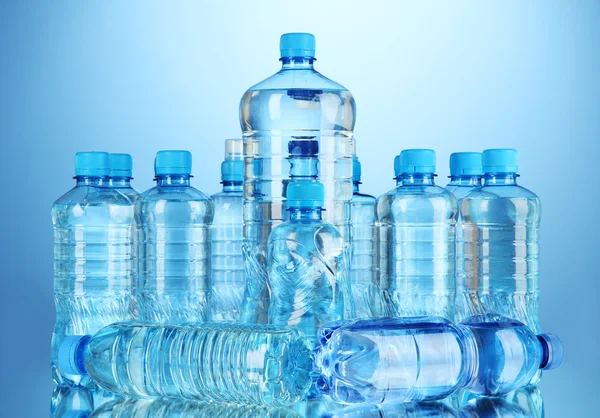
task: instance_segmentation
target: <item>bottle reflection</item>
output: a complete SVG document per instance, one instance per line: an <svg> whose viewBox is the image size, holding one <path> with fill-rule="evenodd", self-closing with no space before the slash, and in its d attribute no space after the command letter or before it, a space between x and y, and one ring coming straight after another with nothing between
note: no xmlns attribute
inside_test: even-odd
<svg viewBox="0 0 600 418"><path fill-rule="evenodd" d="M292 410L283 408L274 408L228 405L218 405L206 403L199 403L191 401L164 399L140 399L136 400L130 399L122 399L104 405L91 414L89 418L206 418L298 418L302 417Z"/></svg>
<svg viewBox="0 0 600 418"><path fill-rule="evenodd" d="M443 400L438 402L399 403L393 404L380 404L382 405L368 404L358 405L337 410L321 415L325 418L458 418L459 416L456 410L447 405Z"/></svg>
<svg viewBox="0 0 600 418"><path fill-rule="evenodd" d="M52 393L50 415L53 418L84 418L90 415L94 409L99 407L104 404L116 400L118 396L99 388L89 388L78 386L57 386Z"/></svg>
<svg viewBox="0 0 600 418"><path fill-rule="evenodd" d="M461 413L461 418L544 418L544 410L543 399L539 388L532 386L527 386L500 397L476 397L472 395L465 395L463 402L463 406L460 411Z"/></svg>

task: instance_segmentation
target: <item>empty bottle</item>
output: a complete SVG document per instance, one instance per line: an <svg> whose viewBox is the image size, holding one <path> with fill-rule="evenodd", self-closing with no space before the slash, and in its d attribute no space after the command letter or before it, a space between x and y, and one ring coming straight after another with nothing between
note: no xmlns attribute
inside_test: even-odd
<svg viewBox="0 0 600 418"><path fill-rule="evenodd" d="M387 318L352 321L330 325L321 329L319 335L320 345L315 352L316 362L322 373L317 385L320 391L331 396L333 400L342 403L388 403L442 399L461 387L476 394L495 395L504 394L526 385L539 369L550 369L558 367L562 360L562 347L557 337L549 334L534 335L523 323L507 318L490 314L472 316L461 325L454 325L440 317Z"/></svg>
<svg viewBox="0 0 600 418"><path fill-rule="evenodd" d="M52 217L54 228L54 296L56 307L56 321L52 339L52 367L53 377L58 386L72 384L87 385L89 380L77 374L68 373L58 367L57 360L59 346L66 337L74 335L84 335L94 333L104 326L114 322L134 319L136 305L132 278L133 238L132 224L134 212L132 202L124 195L109 187L109 154L101 152L84 152L75 154L75 187L57 200L52 207Z"/></svg>
<svg viewBox="0 0 600 418"><path fill-rule="evenodd" d="M318 177L325 187L325 219L336 226L345 238L350 236L350 204L352 196L352 173L353 133L356 112L354 99L349 91L315 71L315 39L313 35L304 33L289 33L282 36L280 42L281 71L249 89L240 100L240 121L244 139L245 158L244 227L244 252L248 281L244 307L244 322L265 324L268 320L270 282L267 271L267 241L272 229L286 219L285 193L290 171L288 156L293 156L294 145L306 141L309 149L318 143Z"/></svg>
<svg viewBox="0 0 600 418"><path fill-rule="evenodd" d="M481 185L481 180L483 175L482 158L482 154L477 152L457 152L450 155L450 181L446 187L449 192L453 193L457 200L461 200L470 192Z"/></svg>
<svg viewBox="0 0 600 418"><path fill-rule="evenodd" d="M413 316L422 315L439 316L452 319L455 289L455 229L457 206L455 197L445 189L434 184L436 160L435 151L424 149L403 150L394 163L397 187L383 195L377 201L377 215L380 246L380 262L381 286L385 301L388 316Z"/></svg>
<svg viewBox="0 0 600 418"><path fill-rule="evenodd" d="M214 206L214 218L211 233L212 237L211 294L211 320L215 322L226 321L240 321L245 284L244 264L242 251L243 235L243 172L244 168L241 139L227 139L225 145L225 160L221 166L221 174L223 189L220 193L211 196Z"/></svg>
<svg viewBox="0 0 600 418"><path fill-rule="evenodd" d="M296 330L282 330L267 326L247 326L231 324L144 325L132 323L121 323L107 326L94 336L68 337L60 348L60 365L73 373L89 374L100 386L110 391L130 397L151 397L184 398L225 403L277 406L290 406L303 398L310 386L311 350L306 339Z"/></svg>
<svg viewBox="0 0 600 418"><path fill-rule="evenodd" d="M354 312L349 290L347 274L347 247L338 229L322 220L324 192L322 183L310 181L294 181L287 187L287 202L290 213L290 220L276 227L270 235L267 248L269 273L271 284L271 304L269 312L269 323L278 326L290 326L300 329L314 344L318 328L326 323L352 317Z"/></svg>
<svg viewBox="0 0 600 418"><path fill-rule="evenodd" d="M110 186L125 195L134 203L139 194L131 185L132 175L132 157L128 154L110 154L109 158L110 160Z"/></svg>
<svg viewBox="0 0 600 418"><path fill-rule="evenodd" d="M352 257L350 275L350 283L355 309L356 317L362 318L382 316L383 312L383 300L379 285L379 272L377 266L378 261L377 232L375 227L376 215L376 198L366 194L360 193L359 188L361 181L361 164L356 156L353 160L353 193L351 209L352 219Z"/></svg>
<svg viewBox="0 0 600 418"><path fill-rule="evenodd" d="M155 167L157 186L143 193L136 202L136 223L138 230L138 289L140 320L148 322L173 323L204 321L208 316L209 283L211 254L210 237L210 228L213 218L213 204L209 197L190 185L192 156L188 151L161 151L156 154Z"/></svg>
<svg viewBox="0 0 600 418"><path fill-rule="evenodd" d="M322 418L458 418L458 414L455 410L441 402L414 402L412 403L378 404L363 404L355 406L347 407L325 413Z"/></svg>
<svg viewBox="0 0 600 418"><path fill-rule="evenodd" d="M461 281L457 296L457 321L476 313L494 312L523 322L535 332L539 332L538 313L539 283L539 230L541 214L541 205L537 195L517 184L517 151L512 149L484 150L483 159L484 178L482 187L470 193L461 203L461 213L462 237L458 244L464 249L464 277Z"/></svg>

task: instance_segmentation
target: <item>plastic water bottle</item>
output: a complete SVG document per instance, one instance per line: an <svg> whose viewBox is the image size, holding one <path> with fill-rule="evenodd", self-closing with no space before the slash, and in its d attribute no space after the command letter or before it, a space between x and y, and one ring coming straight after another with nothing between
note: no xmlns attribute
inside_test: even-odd
<svg viewBox="0 0 600 418"><path fill-rule="evenodd" d="M322 418L458 418L458 414L455 410L441 402L433 402L419 402L407 403L385 404L362 404L332 411L325 413Z"/></svg>
<svg viewBox="0 0 600 418"><path fill-rule="evenodd" d="M140 308L140 320L148 322L173 323L204 321L208 316L209 285L211 253L210 226L213 220L213 204L209 197L190 185L192 157L188 151L158 151L155 161L155 171L157 186L143 193L136 203L136 223L138 230L138 293Z"/></svg>
<svg viewBox="0 0 600 418"><path fill-rule="evenodd" d="M482 158L482 154L477 152L457 152L450 155L450 181L445 188L454 195L458 201L462 200L467 194L481 185L481 180L483 175Z"/></svg>
<svg viewBox="0 0 600 418"><path fill-rule="evenodd" d="M361 164L356 156L353 161L353 193L351 209L352 219L352 258L350 274L350 282L355 308L356 317L362 318L382 316L383 312L383 299L379 286L379 272L377 266L378 261L377 232L375 227L376 215L376 198L366 194L360 193L359 188L361 181Z"/></svg>
<svg viewBox="0 0 600 418"><path fill-rule="evenodd" d="M470 193L461 203L461 217L463 236L459 245L464 247L464 277L457 295L458 320L476 313L494 312L523 322L535 332L539 332L538 313L539 283L539 230L541 214L541 205L537 195L517 184L517 151L512 149L484 150L483 159L484 178L482 187Z"/></svg>
<svg viewBox="0 0 600 418"><path fill-rule="evenodd" d="M271 304L269 312L269 323L278 326L290 326L300 329L314 344L318 328L326 323L354 316L348 283L347 258L347 248L341 235L336 227L322 220L324 197L323 185L319 182L307 181L294 181L287 187L287 203L289 207L290 219L274 229L270 235L267 248L269 273L271 284Z"/></svg>
<svg viewBox="0 0 600 418"><path fill-rule="evenodd" d="M245 284L245 276L242 250L243 236L243 174L244 168L241 139L228 139L225 143L225 159L221 166L221 174L223 189L220 193L211 196L214 206L214 218L211 232L212 236L211 298L211 320L215 322L226 321L240 321Z"/></svg>
<svg viewBox="0 0 600 418"><path fill-rule="evenodd" d="M388 403L442 399L461 387L473 393L496 396L526 385L539 369L550 369L558 367L562 360L562 347L557 337L549 334L534 335L523 323L507 318L490 314L472 316L461 325L454 325L445 319L432 317L388 318L352 321L330 325L321 329L319 335L320 346L315 350L316 362L323 373L316 385L322 393L329 394L334 401L342 403Z"/></svg>
<svg viewBox="0 0 600 418"><path fill-rule="evenodd" d="M128 154L110 154L109 158L110 160L110 185L112 188L117 190L129 198L134 204L140 193L131 186L132 174L132 157Z"/></svg>
<svg viewBox="0 0 600 418"><path fill-rule="evenodd" d="M100 386L110 391L129 397L150 397L185 398L223 403L277 406L293 405L304 397L311 384L311 347L298 330L282 330L267 326L247 326L232 324L145 325L130 323L121 323L108 326L94 336L72 337L65 339L60 349L60 365L73 373L89 374Z"/></svg>
<svg viewBox="0 0 600 418"><path fill-rule="evenodd" d="M109 154L101 152L84 152L75 154L75 187L57 200L52 207L52 217L54 228L54 296L56 307L56 321L52 339L52 364L53 378L58 385L80 384L87 385L90 381L77 374L68 373L59 368L57 363L58 347L67 336L92 334L111 322L134 319L136 305L132 278L133 240L132 224L134 211L131 201L124 195L109 187Z"/></svg>
<svg viewBox="0 0 600 418"><path fill-rule="evenodd" d="M323 76L314 69L315 55L315 39L313 35L304 33L289 33L282 36L280 42L281 70L248 90L240 101L240 121L244 139L245 169L244 216L244 252L248 281L244 307L244 322L265 324L268 320L270 282L267 271L267 241L272 229L287 218L285 196L287 183L294 175L295 166L291 171L289 158L293 158L295 145L307 142L306 148L310 149L318 143L318 179L325 187L325 206L324 219L338 227L343 237L350 237L350 204L352 197L352 159L354 143L353 134L356 112L354 99L349 91L339 84ZM310 152L299 152L310 158ZM304 177L312 174L303 172Z"/></svg>
<svg viewBox="0 0 600 418"><path fill-rule="evenodd" d="M255 406L227 405L219 405L212 403L206 403L190 401L169 399L122 399L94 411L90 418L260 418L302 418L296 412L286 408L271 408Z"/></svg>
<svg viewBox="0 0 600 418"><path fill-rule="evenodd" d="M376 202L380 247L380 263L381 285L388 311L388 316L415 316L420 315L441 316L449 319L453 318L455 286L455 228L457 208L456 198L449 192L434 183L436 163L435 151L426 149L403 150L394 163L397 187L383 195Z"/></svg>

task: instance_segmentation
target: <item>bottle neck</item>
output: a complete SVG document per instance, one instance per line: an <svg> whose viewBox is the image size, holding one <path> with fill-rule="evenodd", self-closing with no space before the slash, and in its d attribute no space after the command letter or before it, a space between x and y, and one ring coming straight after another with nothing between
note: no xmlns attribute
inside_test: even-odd
<svg viewBox="0 0 600 418"><path fill-rule="evenodd" d="M110 181L111 186L117 188L127 188L131 187L131 177L112 177Z"/></svg>
<svg viewBox="0 0 600 418"><path fill-rule="evenodd" d="M108 186L110 181L108 176L104 177L96 176L76 176L76 186L87 186L104 187Z"/></svg>
<svg viewBox="0 0 600 418"><path fill-rule="evenodd" d="M359 192L359 188L360 182L358 181L353 181L353 194L358 194Z"/></svg>
<svg viewBox="0 0 600 418"><path fill-rule="evenodd" d="M450 175L450 185L463 186L471 186L473 187L481 185L481 175Z"/></svg>
<svg viewBox="0 0 600 418"><path fill-rule="evenodd" d="M435 185L434 179L436 174L430 173L406 173L402 174L396 178L397 186L408 186L415 185L419 186L426 185Z"/></svg>
<svg viewBox="0 0 600 418"><path fill-rule="evenodd" d="M483 178L483 184L487 186L492 185L517 185L517 180L518 174L514 173L486 173Z"/></svg>
<svg viewBox="0 0 600 418"><path fill-rule="evenodd" d="M243 190L243 181L224 181L226 180L222 181L223 188L223 192L242 192Z"/></svg>
<svg viewBox="0 0 600 418"><path fill-rule="evenodd" d="M314 156L314 157L289 157L290 167L290 177L293 178L307 177L312 178L317 178L319 173L319 162L318 157Z"/></svg>
<svg viewBox="0 0 600 418"><path fill-rule="evenodd" d="M190 186L190 180L191 176L188 174L162 174L155 177L158 186Z"/></svg>
<svg viewBox="0 0 600 418"><path fill-rule="evenodd" d="M313 64L316 58L310 57L283 57L279 60L282 62L282 70L314 70Z"/></svg>
<svg viewBox="0 0 600 418"><path fill-rule="evenodd" d="M292 207L290 210L290 221L318 221L322 220L322 211L323 211L322 207L310 208L305 208Z"/></svg>

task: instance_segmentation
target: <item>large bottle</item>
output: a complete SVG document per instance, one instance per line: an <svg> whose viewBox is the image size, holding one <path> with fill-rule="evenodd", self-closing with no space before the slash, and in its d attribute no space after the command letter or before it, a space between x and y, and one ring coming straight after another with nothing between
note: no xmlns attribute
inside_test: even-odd
<svg viewBox="0 0 600 418"><path fill-rule="evenodd" d="M214 206L214 218L211 232L212 240L211 289L211 318L212 322L229 321L240 321L245 282L244 264L242 251L243 235L243 176L244 168L241 139L228 139L225 143L225 159L221 166L222 191L211 196Z"/></svg>
<svg viewBox="0 0 600 418"><path fill-rule="evenodd" d="M110 160L110 186L125 195L134 203L139 196L139 192L131 186L132 174L132 157L128 154L110 154L109 158Z"/></svg>
<svg viewBox="0 0 600 418"><path fill-rule="evenodd" d="M188 398L214 402L277 406L289 406L303 399L311 385L311 375L317 376L316 388L337 403L387 403L441 399L461 387L475 393L495 396L507 393L526 384L539 368L550 369L558 367L562 360L562 346L557 337L549 334L534 335L523 323L503 317L487 314L473 317L461 325L453 325L441 317L381 318L332 323L319 330L319 347L315 350L301 331L287 328L282 329L267 325L211 324L153 325L122 323L109 325L93 336L70 336L60 345L59 356L61 367L74 373L89 373L100 386L112 392L131 397Z"/></svg>
<svg viewBox="0 0 600 418"><path fill-rule="evenodd" d="M460 209L463 235L460 245L464 247L464 281L457 295L458 320L476 313L492 312L516 319L526 324L535 332L539 332L538 316L539 280L539 230L541 214L541 202L535 194L517 184L517 151L512 149L494 149L484 151L483 158L484 179L482 187L472 192L462 201Z"/></svg>
<svg viewBox="0 0 600 418"><path fill-rule="evenodd" d="M449 319L453 319L455 284L455 228L457 208L456 200L453 195L443 188L436 186L434 181L436 161L435 151L426 149L403 150L394 163L397 187L383 195L377 201L377 214L380 248L380 262L381 286L384 296L388 316L407 316L424 315L441 316Z"/></svg>
<svg viewBox="0 0 600 418"><path fill-rule="evenodd" d="M61 366L75 373L88 373L102 387L112 392L131 397L149 397L184 398L225 403L278 406L290 406L301 400L311 386L311 347L299 331L278 329L267 326L248 326L232 324L143 325L132 323L122 323L109 325L94 336L72 337L66 339L60 349Z"/></svg>
<svg viewBox="0 0 600 418"><path fill-rule="evenodd" d="M356 156L353 160L353 195L351 204L352 226L352 258L350 274L350 283L355 309L355 313L358 318L376 317L383 315L383 300L379 285L377 231L375 226L376 218L376 198L370 195L364 194L358 190L361 183L361 164Z"/></svg>
<svg viewBox="0 0 600 418"><path fill-rule="evenodd" d="M68 336L94 333L104 326L113 322L134 319L135 307L134 284L132 280L133 238L132 224L133 218L133 204L126 196L109 187L109 154L101 152L84 152L75 154L75 187L57 200L52 207L52 217L54 228L54 297L56 305L56 321L52 339L52 364L53 378L58 385L80 384L85 386L89 381L78 374L69 373L59 368L57 363L58 349L62 341Z"/></svg>
<svg viewBox="0 0 600 418"><path fill-rule="evenodd" d="M347 404L364 402L373 403L387 403L442 399L461 388L477 394L495 396L507 393L527 384L539 369L550 369L558 367L562 361L562 346L558 338L550 334L536 335L522 323L508 318L490 314L472 316L459 326L439 317L386 318L350 321L345 323L332 324L320 330L320 345L315 352L316 362L322 372L316 386L325 394L329 394L334 401Z"/></svg>
<svg viewBox="0 0 600 418"><path fill-rule="evenodd" d="M149 322L172 323L203 321L208 318L209 285L211 253L210 228L213 218L213 204L209 197L190 185L192 157L188 151L158 151L155 161L155 171L157 186L143 193L137 200L135 212L139 243L138 248L138 289L140 320Z"/></svg>
<svg viewBox="0 0 600 418"><path fill-rule="evenodd" d="M266 248L269 235L272 229L286 219L285 186L290 177L290 141L318 143L319 177L325 188L325 219L336 226L347 240L350 234L350 203L352 196L352 175L353 133L356 112L354 99L349 91L315 71L315 39L313 35L304 33L291 33L282 35L280 43L281 70L262 82L250 88L240 100L240 121L244 139L245 171L244 202L244 252L248 281L244 307L244 322L265 323L268 315L270 283L268 278Z"/></svg>
<svg viewBox="0 0 600 418"><path fill-rule="evenodd" d="M348 283L347 256L347 248L341 235L336 227L322 220L324 197L323 184L313 181L293 181L287 188L287 204L289 208L289 221L285 222L274 229L269 237L267 249L269 275L272 286L272 296L269 314L269 323L278 326L290 326L300 329L315 344L318 328L329 322L352 317L354 312Z"/></svg>

